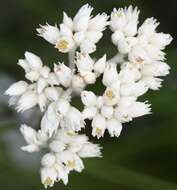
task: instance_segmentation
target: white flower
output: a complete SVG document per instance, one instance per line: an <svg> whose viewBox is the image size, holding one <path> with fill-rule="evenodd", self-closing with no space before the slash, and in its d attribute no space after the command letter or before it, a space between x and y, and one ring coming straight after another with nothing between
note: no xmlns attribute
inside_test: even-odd
<svg viewBox="0 0 177 190"><path fill-rule="evenodd" d="M82 77L79 75L74 75L72 79L72 86L73 90L77 92L81 92L85 87L86 85L84 81L83 77Z"/></svg>
<svg viewBox="0 0 177 190"><path fill-rule="evenodd" d="M85 124L83 120L81 112L77 109L73 107L71 107L67 113L66 117L65 115L64 124L64 128L65 128L75 131L80 131L82 127L83 128L85 127L84 124Z"/></svg>
<svg viewBox="0 0 177 190"><path fill-rule="evenodd" d="M47 167L52 167L55 163L56 160L55 155L51 154L52 153L48 153L46 154L42 157L41 162L42 166Z"/></svg>
<svg viewBox="0 0 177 190"><path fill-rule="evenodd" d="M109 120L106 122L106 128L107 128L109 133L111 137L115 137L113 136L119 137L122 129L122 124L117 120L113 118Z"/></svg>
<svg viewBox="0 0 177 190"><path fill-rule="evenodd" d="M101 13L103 14L99 14L94 17L93 18L89 20L88 26L88 30L91 31L98 31L102 32L108 24L108 21L107 21L109 17L108 17L106 13Z"/></svg>
<svg viewBox="0 0 177 190"><path fill-rule="evenodd" d="M150 38L150 43L151 43L157 47L159 47L159 49L164 49L165 47L166 46L170 44L172 40L172 39L171 35L162 33L154 33Z"/></svg>
<svg viewBox="0 0 177 190"><path fill-rule="evenodd" d="M25 56L26 60L28 63L31 69L37 70L41 69L43 64L41 58L36 55L30 52L25 52Z"/></svg>
<svg viewBox="0 0 177 190"><path fill-rule="evenodd" d="M17 110L18 112L22 111L22 112L33 107L37 104L37 95L32 91L26 91L19 99L17 105Z"/></svg>
<svg viewBox="0 0 177 190"><path fill-rule="evenodd" d="M154 33L156 29L159 24L159 22L157 22L157 20L153 18L149 18L145 20L143 24L139 27L138 32L139 35L144 35L149 37L150 36Z"/></svg>
<svg viewBox="0 0 177 190"><path fill-rule="evenodd" d="M21 149L24 151L31 152L35 152L39 151L42 146L44 146L47 140L47 137L44 138L44 134L42 135L41 136L42 132L40 131L36 132L34 129L24 124L22 126L21 124L20 130L22 134L23 135L25 140L27 143L27 145L26 146L22 146Z"/></svg>
<svg viewBox="0 0 177 190"><path fill-rule="evenodd" d="M48 86L48 84L46 80L43 78L41 76L37 82L37 93L40 94L44 89L44 88Z"/></svg>
<svg viewBox="0 0 177 190"><path fill-rule="evenodd" d="M103 106L101 109L101 113L104 117L109 119L112 118L114 110L112 106Z"/></svg>
<svg viewBox="0 0 177 190"><path fill-rule="evenodd" d="M65 116L68 112L70 108L70 105L68 101L64 99L61 99L57 101L56 104L56 114L60 117L61 117Z"/></svg>
<svg viewBox="0 0 177 190"><path fill-rule="evenodd" d="M101 137L103 137L106 127L106 121L104 117L100 114L98 114L93 118L92 123L92 134L95 138L95 136L99 139Z"/></svg>
<svg viewBox="0 0 177 190"><path fill-rule="evenodd" d="M82 147L78 153L79 156L83 158L94 157L101 157L101 154L100 149L101 149L98 145L92 144L88 142L89 143L85 143Z"/></svg>
<svg viewBox="0 0 177 190"><path fill-rule="evenodd" d="M47 41L52 44L56 44L57 41L60 36L60 34L59 30L57 26L52 26L47 23L46 25L41 25L39 26L41 27L36 29L38 33L38 35L45 39Z"/></svg>
<svg viewBox="0 0 177 190"><path fill-rule="evenodd" d="M65 152L60 153L60 155L58 155L58 156L62 163L63 162L66 166L66 167L69 171L74 170L78 172L81 172L84 168L84 166L82 160L77 155L73 153L68 151L63 151Z"/></svg>
<svg viewBox="0 0 177 190"><path fill-rule="evenodd" d="M117 65L113 63L108 63L106 66L105 71L104 69L103 77L102 81L105 86L110 86L118 80L118 78Z"/></svg>
<svg viewBox="0 0 177 190"><path fill-rule="evenodd" d="M45 167L41 169L41 181L45 188L49 187L47 186L51 187L53 186L55 181L57 181L57 172L54 168L50 167Z"/></svg>
<svg viewBox="0 0 177 190"><path fill-rule="evenodd" d="M59 91L54 87L48 87L45 89L45 93L47 97L50 101L54 101L58 100L59 96Z"/></svg>
<svg viewBox="0 0 177 190"><path fill-rule="evenodd" d="M93 117L97 114L98 110L97 107L93 106L89 107L85 107L83 111L82 112L83 119L91 119L89 120L93 119Z"/></svg>
<svg viewBox="0 0 177 190"><path fill-rule="evenodd" d="M152 89L153 90L159 90L159 88L163 85L161 84L163 80L159 78L153 77L143 77L142 81L148 86L148 88Z"/></svg>
<svg viewBox="0 0 177 190"><path fill-rule="evenodd" d="M89 106L94 106L96 103L97 98L95 94L93 92L89 91L82 91L81 95L81 99L84 105Z"/></svg>
<svg viewBox="0 0 177 190"><path fill-rule="evenodd" d="M107 88L104 93L103 96L104 103L109 106L111 106L116 105L119 101L120 97L119 90L115 89L116 88L107 87Z"/></svg>
<svg viewBox="0 0 177 190"><path fill-rule="evenodd" d="M167 63L159 61L153 61L155 62L151 62L151 64L148 64L144 65L142 69L141 70L142 75L145 76L156 76L154 77L161 76L165 76L169 74L170 67Z"/></svg>
<svg viewBox="0 0 177 190"><path fill-rule="evenodd" d="M38 101L37 99L37 101L41 111L42 112L45 110L48 102L48 100L45 94L43 93L39 94L37 96Z"/></svg>
<svg viewBox="0 0 177 190"><path fill-rule="evenodd" d="M93 72L83 72L81 73L84 80L86 84L94 84L96 81L96 77L97 77L95 73Z"/></svg>
<svg viewBox="0 0 177 190"><path fill-rule="evenodd" d="M91 13L92 11L94 9L87 4L83 6L79 9L79 10L77 14L75 16L73 20L74 26L74 30L77 31L86 31L88 27L88 23L91 16Z"/></svg>
<svg viewBox="0 0 177 190"><path fill-rule="evenodd" d="M55 63L54 68L54 70L58 80L60 84L61 84L65 87L66 87L70 86L72 78L72 70L64 64L63 63L59 63L57 66Z"/></svg>
<svg viewBox="0 0 177 190"><path fill-rule="evenodd" d="M110 24L112 31L119 31L117 30L123 31L125 36L133 36L135 35L137 31L137 27L138 21L139 11L138 11L136 6L134 10L132 6L128 6L130 7L123 9L121 8L117 10L118 9L113 9L113 12L111 14L111 19Z"/></svg>
<svg viewBox="0 0 177 190"><path fill-rule="evenodd" d="M106 65L106 55L105 55L102 57L94 63L94 68L93 68L96 73L101 74L104 72Z"/></svg>
<svg viewBox="0 0 177 190"><path fill-rule="evenodd" d="M5 94L8 95L13 96L17 96L22 95L27 89L28 85L29 84L24 81L20 81L18 82L17 82L13 84L6 90Z"/></svg>

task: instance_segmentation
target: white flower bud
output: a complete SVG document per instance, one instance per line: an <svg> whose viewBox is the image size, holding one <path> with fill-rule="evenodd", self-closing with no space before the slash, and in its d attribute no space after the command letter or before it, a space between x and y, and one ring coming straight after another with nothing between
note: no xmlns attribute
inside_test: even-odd
<svg viewBox="0 0 177 190"><path fill-rule="evenodd" d="M98 31L102 32L108 24L110 22L107 22L107 21L109 17L106 13L101 13L103 14L99 14L94 17L93 18L89 20L88 30L91 31Z"/></svg>
<svg viewBox="0 0 177 190"><path fill-rule="evenodd" d="M138 32L139 35L144 35L148 37L150 37L155 31L155 30L159 24L159 22L157 22L157 20L153 18L149 18L145 20L143 24L139 27Z"/></svg>
<svg viewBox="0 0 177 190"><path fill-rule="evenodd" d="M90 7L87 3L86 5L82 6L79 10L75 16L73 20L74 26L74 30L77 31L86 31L87 27L88 27L88 23L91 16L91 13L93 9L94 8Z"/></svg>
<svg viewBox="0 0 177 190"><path fill-rule="evenodd" d="M41 123L41 129L43 132L47 134L48 138L51 138L53 134L56 134L59 124L59 120L60 121L58 117L57 119L55 112L51 112L51 110L49 110L49 107L47 111L42 118ZM51 115L52 114L54 115Z"/></svg>
<svg viewBox="0 0 177 190"><path fill-rule="evenodd" d="M45 94L43 93L39 94L38 95L38 104L40 108L41 112L42 112L46 109L47 103L47 98Z"/></svg>
<svg viewBox="0 0 177 190"><path fill-rule="evenodd" d="M46 80L43 78L41 76L37 82L37 92L38 94L42 93L42 92L44 89L48 84Z"/></svg>
<svg viewBox="0 0 177 190"><path fill-rule="evenodd" d="M28 72L25 74L26 79L30 80L32 82L37 81L39 78L39 72L35 70L32 70Z"/></svg>
<svg viewBox="0 0 177 190"><path fill-rule="evenodd" d="M51 72L50 74L49 72L49 75L47 79L47 81L51 86L55 85L59 85L59 83L55 74L56 73Z"/></svg>
<svg viewBox="0 0 177 190"><path fill-rule="evenodd" d="M100 59L95 62L94 67L94 71L99 74L102 74L104 72L106 65L106 55L104 55L104 56L100 58Z"/></svg>
<svg viewBox="0 0 177 190"><path fill-rule="evenodd" d="M72 70L64 64L62 63L61 63L57 65L54 65L54 70L60 84L61 84L65 87L66 87L70 86L72 78Z"/></svg>
<svg viewBox="0 0 177 190"><path fill-rule="evenodd" d="M94 84L96 81L96 74L92 72L84 72L86 73L81 73L83 77L85 82L88 84Z"/></svg>
<svg viewBox="0 0 177 190"><path fill-rule="evenodd" d="M130 107L130 111L129 111L132 118L139 117L145 115L150 114L150 109L151 111L150 104L148 104L141 102L134 102Z"/></svg>
<svg viewBox="0 0 177 190"><path fill-rule="evenodd" d="M164 49L165 47L166 46L170 44L172 40L172 39L171 35L162 33L155 33L151 36L150 40L150 44L151 43L156 46L160 48L160 49Z"/></svg>
<svg viewBox="0 0 177 190"><path fill-rule="evenodd" d="M117 120L113 118L111 119L106 122L106 126L111 137L115 137L113 136L119 137L122 130L122 124Z"/></svg>
<svg viewBox="0 0 177 190"><path fill-rule="evenodd" d="M136 35L137 31L137 26L138 22L135 20L133 20L129 22L124 28L124 32L126 36L131 37Z"/></svg>
<svg viewBox="0 0 177 190"><path fill-rule="evenodd" d="M163 80L159 78L153 77L143 77L142 81L146 84L146 86L152 90L159 90L159 88L163 85L161 84Z"/></svg>
<svg viewBox="0 0 177 190"><path fill-rule="evenodd" d="M81 43L80 48L80 49L82 53L86 53L90 54L94 52L96 49L96 45L92 42L88 40L85 40Z"/></svg>
<svg viewBox="0 0 177 190"><path fill-rule="evenodd" d="M119 29L121 30L125 25L127 21L126 19L126 15L124 14L124 10L122 8L117 10L117 9L114 8L111 14L111 19L110 24L112 32L113 31L119 30Z"/></svg>
<svg viewBox="0 0 177 190"><path fill-rule="evenodd" d="M30 52L25 52L25 57L29 64L29 65L32 70L40 70L41 69L43 64L41 58L36 55Z"/></svg>
<svg viewBox="0 0 177 190"><path fill-rule="evenodd" d="M39 73L40 71L40 75L42 75L42 77L47 78L48 78L50 72L50 68L48 66L44 66L40 69Z"/></svg>
<svg viewBox="0 0 177 190"><path fill-rule="evenodd" d="M45 154L42 158L41 161L42 166L47 167L51 167L55 164L56 160L55 156L53 154L49 153Z"/></svg>
<svg viewBox="0 0 177 190"><path fill-rule="evenodd" d="M56 44L56 43L60 36L60 34L59 30L57 26L52 26L48 24L44 25L40 25L41 28L38 28L36 29L39 34L38 35L45 39L47 41L52 44Z"/></svg>
<svg viewBox="0 0 177 190"><path fill-rule="evenodd" d="M59 96L59 94L58 90L54 87L47 87L45 90L46 97L51 101L55 101L58 100Z"/></svg>
<svg viewBox="0 0 177 190"><path fill-rule="evenodd" d="M170 67L167 63L159 61L153 61L155 62L151 62L151 64L148 64L144 65L142 69L141 70L142 75L145 76L165 76L169 74Z"/></svg>
<svg viewBox="0 0 177 190"><path fill-rule="evenodd" d="M103 106L101 109L101 113L104 117L109 119L112 118L114 110L112 106Z"/></svg>
<svg viewBox="0 0 177 190"><path fill-rule="evenodd" d="M125 54L129 53L131 49L131 48L128 42L127 43L127 39L123 38L121 38L120 40L119 38L118 45L118 49L120 53Z"/></svg>
<svg viewBox="0 0 177 190"><path fill-rule="evenodd" d="M119 79L118 78L117 65L113 63L108 63L105 68L105 70L103 74L103 77L102 81L105 86L110 86L115 82Z"/></svg>
<svg viewBox="0 0 177 190"><path fill-rule="evenodd" d="M22 111L22 112L33 107L37 104L37 98L36 94L32 91L28 91L26 92L22 95L18 101L17 106L17 110L18 112Z"/></svg>
<svg viewBox="0 0 177 190"><path fill-rule="evenodd" d="M28 85L29 84L24 81L20 81L18 82L17 82L11 85L5 92L6 95L14 96L18 96L22 94L27 90Z"/></svg>
<svg viewBox="0 0 177 190"><path fill-rule="evenodd" d="M118 41L123 38L124 38L124 34L120 31L118 31L120 30L116 31L112 34L111 39L112 37L112 42L117 46L118 45Z"/></svg>
<svg viewBox="0 0 177 190"><path fill-rule="evenodd" d="M24 125L21 125L20 130L25 140L28 144L35 144L37 139L36 138L37 133L34 129L29 126L25 125L27 124L22 124Z"/></svg>
<svg viewBox="0 0 177 190"><path fill-rule="evenodd" d="M93 92L89 91L82 91L81 96L82 103L87 106L92 106L96 105L96 102L97 98L95 94Z"/></svg>
<svg viewBox="0 0 177 190"><path fill-rule="evenodd" d="M74 90L75 91L81 92L85 87L86 84L85 83L83 77L82 77L79 75L74 75L72 81L72 87Z"/></svg>
<svg viewBox="0 0 177 190"><path fill-rule="evenodd" d="M141 78L141 73L138 68L140 67L135 67L137 66L133 64L128 62L126 63L125 61L124 67L120 70L119 75L119 79L123 85L123 83L131 83L137 81Z"/></svg>
<svg viewBox="0 0 177 190"><path fill-rule="evenodd" d="M90 107L85 107L83 111L82 112L83 119L90 119L90 120L96 115L98 111L96 107L92 106Z"/></svg>
<svg viewBox="0 0 177 190"><path fill-rule="evenodd" d="M70 109L70 105L68 101L63 99L61 99L57 101L56 106L56 112L58 116L65 116L69 110Z"/></svg>
<svg viewBox="0 0 177 190"><path fill-rule="evenodd" d="M93 70L93 66L94 62L90 56L88 54L80 53L77 52L76 54L77 58L76 56L76 60L75 62L79 71L80 72L84 72L82 71L86 72L90 71L91 72Z"/></svg>
<svg viewBox="0 0 177 190"><path fill-rule="evenodd" d="M71 107L67 113L67 114L65 118L65 128L69 129L70 130L76 131L80 131L82 127L83 129L84 127L84 123L81 112L77 109L75 107Z"/></svg>
<svg viewBox="0 0 177 190"><path fill-rule="evenodd" d="M57 48L59 52L66 53L73 49L74 47L74 42L72 38L67 36L64 36L58 39L56 44L55 47L56 48Z"/></svg>
<svg viewBox="0 0 177 190"><path fill-rule="evenodd" d="M30 68L28 62L27 61L23 59L19 59L17 64L22 67L25 71L25 72L29 72Z"/></svg>
<svg viewBox="0 0 177 190"><path fill-rule="evenodd" d="M78 153L79 156L83 158L94 157L101 157L101 150L100 152L101 147L98 146L98 145L90 143L85 143L82 147L80 151Z"/></svg>
<svg viewBox="0 0 177 190"><path fill-rule="evenodd" d="M98 114L93 118L92 123L92 134L94 137L97 136L98 140L99 138L104 136L104 134L106 127L106 121L104 117L100 114Z"/></svg>

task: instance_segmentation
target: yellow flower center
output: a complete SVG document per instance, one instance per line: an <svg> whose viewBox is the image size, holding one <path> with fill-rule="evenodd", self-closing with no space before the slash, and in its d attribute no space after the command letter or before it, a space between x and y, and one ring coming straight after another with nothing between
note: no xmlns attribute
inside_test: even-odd
<svg viewBox="0 0 177 190"><path fill-rule="evenodd" d="M102 129L98 128L96 128L96 133L97 135L101 135L102 131Z"/></svg>
<svg viewBox="0 0 177 190"><path fill-rule="evenodd" d="M69 160L66 162L66 166L70 168L74 168L75 166L75 160Z"/></svg>
<svg viewBox="0 0 177 190"><path fill-rule="evenodd" d="M58 49L62 51L65 51L68 47L69 43L65 40L61 40L57 42L56 47Z"/></svg>
<svg viewBox="0 0 177 190"><path fill-rule="evenodd" d="M54 182L50 177L47 177L44 182L43 184L46 189L48 186L50 187L53 186Z"/></svg>
<svg viewBox="0 0 177 190"><path fill-rule="evenodd" d="M106 91L106 95L109 99L113 99L114 98L114 94L112 90L108 90Z"/></svg>

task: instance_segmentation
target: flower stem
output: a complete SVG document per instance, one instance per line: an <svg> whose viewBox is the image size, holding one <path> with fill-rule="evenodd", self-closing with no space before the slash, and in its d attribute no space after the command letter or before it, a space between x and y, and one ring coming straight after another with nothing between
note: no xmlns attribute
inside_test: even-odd
<svg viewBox="0 0 177 190"><path fill-rule="evenodd" d="M76 68L75 67L74 63L75 55L76 48L73 48L69 53L69 67L72 69Z"/></svg>

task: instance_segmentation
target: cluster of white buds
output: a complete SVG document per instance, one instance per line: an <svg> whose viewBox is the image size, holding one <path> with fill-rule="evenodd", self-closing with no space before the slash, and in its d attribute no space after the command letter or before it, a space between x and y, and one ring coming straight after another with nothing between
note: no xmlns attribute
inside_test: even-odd
<svg viewBox="0 0 177 190"><path fill-rule="evenodd" d="M87 136L79 134L81 130L86 127L86 119L91 120L92 132L92 136L98 138L103 137L106 130L107 129L111 137L118 137L123 127L123 123L130 122L134 118L142 116L151 113L150 105L147 101L141 102L137 99L149 90L158 90L161 85L162 79L158 77L168 75L170 67L164 62L165 58L164 48L171 42L172 38L169 34L157 33L155 28L159 25L154 18L148 18L138 29L138 22L139 10L131 6L124 9L113 9L110 18L104 13L99 14L94 17L91 14L93 8L86 4L78 11L73 20L64 13L63 22L59 28L48 24L37 29L39 35L52 44L62 53L69 53L69 64L59 63L54 65L53 72L49 67L44 66L40 58L32 53L26 52L24 60L20 59L18 63L25 71L25 76L28 81L20 81L13 84L9 88L5 93L11 96L9 103L11 105L16 105L17 111L24 111L38 105L43 114L38 131L26 125L21 125L21 131L28 145L21 148L25 151L30 152L38 151L43 148L48 149L49 153L45 154L41 161L41 180L45 187L53 186L55 182L61 180L67 185L69 172L73 170L80 172L83 170L84 166L81 158L90 157L101 157L100 147L89 142ZM96 50L96 44L101 38L105 29L108 24L113 32L112 37L112 42L117 46L118 52L112 59L106 61L106 54L98 59L94 59L89 55ZM92 91L84 90L88 84L95 84L98 77L102 77L102 83L105 89L102 94L97 95ZM73 96L80 96L84 108L81 112L77 107L73 106L71 101Z"/></svg>

